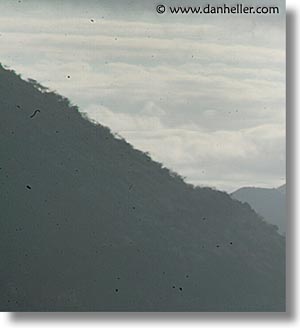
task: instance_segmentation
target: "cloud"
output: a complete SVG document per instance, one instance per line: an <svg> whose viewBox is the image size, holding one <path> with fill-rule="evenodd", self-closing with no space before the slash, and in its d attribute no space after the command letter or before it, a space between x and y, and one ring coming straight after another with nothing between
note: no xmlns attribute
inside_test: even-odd
<svg viewBox="0 0 300 328"><path fill-rule="evenodd" d="M26 78L32 78L68 97L92 118L109 126L142 150L151 152L156 159L187 177L188 181L198 184L207 184L227 189L248 184L271 186L278 185L285 173L284 157L285 101L285 58L283 18L237 17L187 17L159 17L153 13L152 5L147 4L147 10L142 17L139 3L130 1L133 11L113 10L116 6L107 2L91 2L87 10L81 10L67 1L59 4L55 1L50 3L37 3L29 2L20 10L18 6L0 4L0 58L3 63L10 66Z"/></svg>
<svg viewBox="0 0 300 328"><path fill-rule="evenodd" d="M275 181L278 185L285 179L282 170L285 160L284 152L285 136L284 128L279 125L265 125L234 131L217 131L212 133L200 129L197 125L181 126L174 128L169 128L156 116L142 112L138 114L116 113L104 107L87 108L86 114L93 120L110 127L113 131L117 132L137 148L149 152L153 158L186 177L188 182L203 185L217 186L227 189L239 188L241 180L247 185L252 185L254 180L256 185L267 186Z"/></svg>

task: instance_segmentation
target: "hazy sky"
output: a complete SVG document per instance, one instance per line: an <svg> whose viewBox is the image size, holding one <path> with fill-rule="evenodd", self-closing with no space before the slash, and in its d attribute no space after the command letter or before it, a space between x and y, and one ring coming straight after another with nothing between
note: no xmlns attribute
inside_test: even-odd
<svg viewBox="0 0 300 328"><path fill-rule="evenodd" d="M217 15L219 16L156 14L155 9L157 3L202 4L208 1L105 1L60 1L0 0L0 62L22 74L26 78L30 77L69 98L93 119L107 126L125 138L137 148L149 152L153 158L186 177L187 181L199 185L208 185L230 191L242 186L249 185L274 187L285 182L285 46L284 3L277 0L264 2L273 5L281 4L281 15L265 16ZM242 1L246 4L264 3L262 1ZM224 3L211 0L211 4Z"/></svg>

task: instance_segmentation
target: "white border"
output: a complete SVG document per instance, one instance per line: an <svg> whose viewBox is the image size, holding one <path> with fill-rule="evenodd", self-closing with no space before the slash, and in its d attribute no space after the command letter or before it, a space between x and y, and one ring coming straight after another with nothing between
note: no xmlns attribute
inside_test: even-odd
<svg viewBox="0 0 300 328"><path fill-rule="evenodd" d="M299 56L299 34L300 0L287 0L287 79L287 154L288 158L287 165L288 176L287 177L288 189L287 193L288 201L289 223L291 227L288 238L287 252L288 268L287 280L289 307L289 311L286 315L278 314L234 314L230 313L218 314L212 314L201 313L197 314L189 313L182 314L178 313L171 314L167 313L154 314L148 313L125 314L111 313L88 314L80 313L59 313L18 315L13 313L0 313L0 328L41 326L56 327L73 327L100 326L101 328L122 326L127 327L135 327L157 326L155 328L181 326L221 327L248 327L253 326L265 328L279 326L298 326L300 322L299 317L299 305L297 301L299 294L299 286L295 281L299 272L299 243L296 238L299 234L299 205L298 198L299 175L295 168L299 166L299 130L298 98L298 85L299 67L297 63Z"/></svg>

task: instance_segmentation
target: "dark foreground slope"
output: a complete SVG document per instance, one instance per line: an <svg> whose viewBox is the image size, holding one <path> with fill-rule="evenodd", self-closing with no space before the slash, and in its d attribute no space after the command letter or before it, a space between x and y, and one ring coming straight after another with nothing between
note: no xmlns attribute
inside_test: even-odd
<svg viewBox="0 0 300 328"><path fill-rule="evenodd" d="M1 310L24 311L54 310L107 311L285 311L285 241L272 226L263 222L250 207L232 199L227 194L206 188L193 188L143 153L134 149L123 140L116 139L107 128L94 125L82 118L75 107L70 106L67 100L52 93L41 93L35 84L26 82L13 73L0 68L0 190L1 197L0 244L0 306Z"/></svg>
<svg viewBox="0 0 300 328"><path fill-rule="evenodd" d="M285 211L286 207L285 202L285 185L275 189L267 188L245 187L239 189L233 193L232 192L232 197L242 202L247 202L255 211L266 219L266 221L277 226L281 234L285 235Z"/></svg>

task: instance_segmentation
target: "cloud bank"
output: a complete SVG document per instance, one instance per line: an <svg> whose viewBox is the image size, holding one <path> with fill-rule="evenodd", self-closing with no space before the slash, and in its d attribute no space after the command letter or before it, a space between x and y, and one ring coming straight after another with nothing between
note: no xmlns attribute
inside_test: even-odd
<svg viewBox="0 0 300 328"><path fill-rule="evenodd" d="M37 7L30 1L22 8L1 3L0 38L0 61L18 71L25 77L30 77L68 97L75 103L91 118L107 126L124 137L136 147L151 154L153 158L186 177L187 181L199 185L209 185L230 191L244 185L272 187L284 183L285 173L285 56L284 23L281 18L241 17L224 17L209 19L159 17L149 9L142 16L140 11L113 12L105 1L102 6L94 4L94 10L79 11L77 7L69 5L67 12L62 12L55 1L51 4L42 3Z"/></svg>

